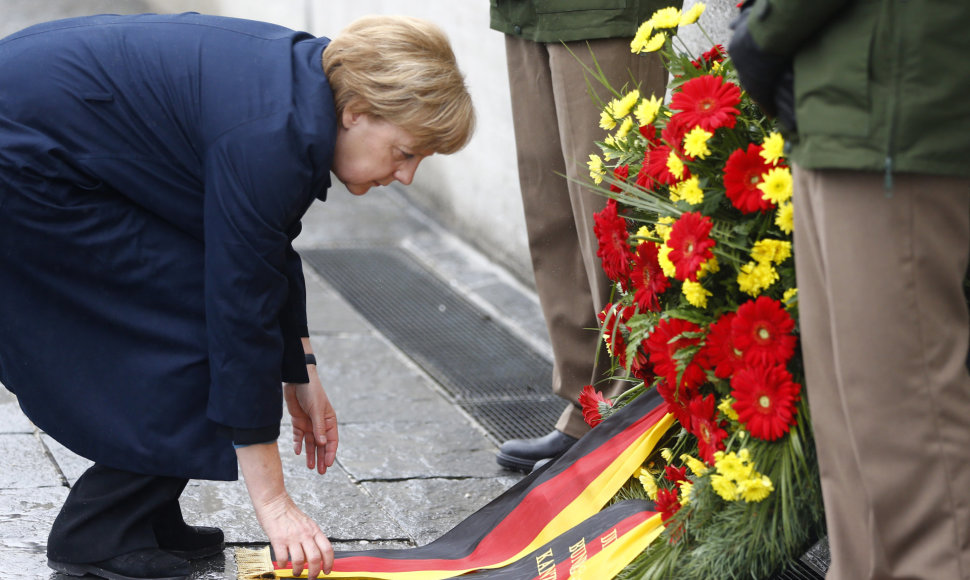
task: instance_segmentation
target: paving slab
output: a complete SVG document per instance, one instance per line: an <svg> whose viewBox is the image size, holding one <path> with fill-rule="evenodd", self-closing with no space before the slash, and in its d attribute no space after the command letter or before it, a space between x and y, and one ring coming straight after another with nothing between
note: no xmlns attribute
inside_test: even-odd
<svg viewBox="0 0 970 580"><path fill-rule="evenodd" d="M302 220L303 230L294 243L295 249L309 248L358 246L396 246L401 240L418 232L431 228L432 224L405 199L403 195L391 188L374 190L363 196L352 196L338 183L328 193L328 202L314 203Z"/></svg>
<svg viewBox="0 0 970 580"><path fill-rule="evenodd" d="M30 489L10 489L0 490L0 548L8 551L19 550L30 552L45 547L50 528L69 491L65 485L54 487L41 487Z"/></svg>
<svg viewBox="0 0 970 580"><path fill-rule="evenodd" d="M496 477L506 474L495 462L495 450L480 431L464 421L456 410L454 419L447 422L389 421L345 425L340 437L349 444L340 454L340 462L357 481L375 480L402 480L416 478L447 477Z"/></svg>
<svg viewBox="0 0 970 580"><path fill-rule="evenodd" d="M15 396L0 384L0 434L9 433L34 433L34 426L26 417L23 413Z"/></svg>
<svg viewBox="0 0 970 580"><path fill-rule="evenodd" d="M405 420L421 417L429 421L443 421L454 415L455 410L429 378L382 337L375 334L315 335L311 340L318 360L317 373L337 412L338 421L341 426L353 423L368 423L387 420Z"/></svg>
<svg viewBox="0 0 970 580"><path fill-rule="evenodd" d="M363 487L382 504L420 546L435 540L493 500L520 478L512 476L490 478L444 479L439 478L417 479L395 482L363 482Z"/></svg>
<svg viewBox="0 0 970 580"><path fill-rule="evenodd" d="M17 489L30 489L46 487L55 487L63 485L64 481L50 459L40 439L33 433L0 434L0 457L4 458L0 472L0 490Z"/></svg>

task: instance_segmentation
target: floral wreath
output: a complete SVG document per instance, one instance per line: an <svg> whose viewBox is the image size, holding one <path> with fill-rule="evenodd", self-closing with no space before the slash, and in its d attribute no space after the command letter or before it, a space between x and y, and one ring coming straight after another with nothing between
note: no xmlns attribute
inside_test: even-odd
<svg viewBox="0 0 970 580"><path fill-rule="evenodd" d="M636 386L611 402L587 385L580 401L591 426L647 389L658 389L679 423L657 456L652 456L616 499L646 496L655 501L665 524L664 541L654 542L619 578L765 578L802 553L824 533L824 518L808 408L802 386L804 374L798 347L798 306L792 252L792 176L785 158L785 139L738 85L734 67L721 44L695 58L676 36L677 27L696 24L706 5L698 3L688 10L662 8L640 26L630 48L634 53L659 52L671 77L669 100L611 88L597 68L587 70L616 96L602 107L600 127L609 132L588 164L593 189L610 197L604 210L594 216L603 270L615 285L612 301L599 313L602 335L618 373Z"/></svg>

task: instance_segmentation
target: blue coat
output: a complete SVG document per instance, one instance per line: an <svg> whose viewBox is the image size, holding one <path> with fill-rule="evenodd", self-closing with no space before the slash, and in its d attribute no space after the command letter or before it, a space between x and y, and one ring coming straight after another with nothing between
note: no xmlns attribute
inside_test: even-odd
<svg viewBox="0 0 970 580"><path fill-rule="evenodd" d="M325 198L337 129L333 97L320 58L329 40L263 23L195 14L85 17L42 24L0 40L0 382L16 394L24 411L40 428L77 453L98 463L135 472L191 478L235 479L237 465L231 444L277 437L282 414L281 381L307 381L300 337L306 335L305 290L300 260L290 244L300 230L300 219L315 198Z"/></svg>

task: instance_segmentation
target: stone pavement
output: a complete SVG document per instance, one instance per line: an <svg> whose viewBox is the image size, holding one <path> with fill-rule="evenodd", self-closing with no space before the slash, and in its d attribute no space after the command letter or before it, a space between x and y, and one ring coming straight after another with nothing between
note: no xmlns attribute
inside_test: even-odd
<svg viewBox="0 0 970 580"><path fill-rule="evenodd" d="M302 457L294 457L286 425L279 440L288 488L296 503L320 524L337 549L416 546L429 543L502 492L521 478L495 464L496 444L476 422L451 403L440 386L375 329L311 268L306 268L311 337L318 360L318 371L338 413L340 441L336 464L323 477L306 469ZM328 202L314 204L304 221L304 232L297 241L297 249L398 246L431 269L456 290L548 358L548 341L535 297L512 277L417 211L399 189L381 187L358 199L339 186L332 188ZM66 579L46 568L45 546L48 530L71 485L89 464L37 430L22 414L13 396L0 388L0 571L13 578ZM266 538L256 522L243 482L192 481L183 495L183 510L189 523L221 526L228 536L226 554L198 564L194 579L236 579L234 547L266 544Z"/></svg>

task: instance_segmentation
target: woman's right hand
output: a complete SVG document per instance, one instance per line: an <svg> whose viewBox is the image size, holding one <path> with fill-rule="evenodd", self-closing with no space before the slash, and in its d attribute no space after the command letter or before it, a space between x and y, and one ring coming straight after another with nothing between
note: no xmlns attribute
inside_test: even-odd
<svg viewBox="0 0 970 580"><path fill-rule="evenodd" d="M288 558L293 566L294 575L298 576L306 566L309 578L315 578L322 571L328 574L332 569L334 555L332 546L317 524L298 508L287 493L284 484L281 460L276 441L268 444L258 444L237 448L237 456L259 523L268 537L278 564L284 564Z"/></svg>
<svg viewBox="0 0 970 580"><path fill-rule="evenodd" d="M320 571L327 573L331 571L334 557L332 546L317 524L299 509L285 491L281 496L269 500L259 505L254 504L257 518L261 526L268 537L278 564L285 564L288 558L292 565L294 575L298 577L306 566L309 578L316 578Z"/></svg>

